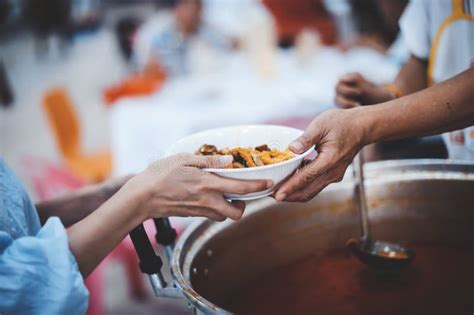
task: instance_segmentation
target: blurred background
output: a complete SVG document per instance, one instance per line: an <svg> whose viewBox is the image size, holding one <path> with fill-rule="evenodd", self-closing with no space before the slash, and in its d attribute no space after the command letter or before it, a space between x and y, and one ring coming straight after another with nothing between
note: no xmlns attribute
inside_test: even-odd
<svg viewBox="0 0 474 315"><path fill-rule="evenodd" d="M390 82L409 54L398 34L398 20L407 2L400 0L136 0L0 0L0 155L17 173L34 200L46 199L76 188L112 177L141 171L152 161L164 156L167 147L182 136L204 129L238 124L271 123L304 128L315 115L334 106L335 85L342 74L357 71L375 83ZM90 314L190 314L185 303L154 299L135 265L112 257L102 264L87 283L91 293Z"/></svg>

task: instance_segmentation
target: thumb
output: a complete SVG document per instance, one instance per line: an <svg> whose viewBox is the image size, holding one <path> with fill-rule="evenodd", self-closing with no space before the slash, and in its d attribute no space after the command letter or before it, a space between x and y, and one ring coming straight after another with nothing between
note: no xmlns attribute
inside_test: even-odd
<svg viewBox="0 0 474 315"><path fill-rule="evenodd" d="M289 147L291 151L297 154L301 154L307 150L312 146L317 143L320 139L321 138L320 129L316 127L313 127L311 123L306 130L305 129L304 133L291 143L290 143Z"/></svg>
<svg viewBox="0 0 474 315"><path fill-rule="evenodd" d="M200 168L222 168L233 162L233 158L232 155L213 155L211 156L194 156L187 161L186 165L188 166L192 166Z"/></svg>

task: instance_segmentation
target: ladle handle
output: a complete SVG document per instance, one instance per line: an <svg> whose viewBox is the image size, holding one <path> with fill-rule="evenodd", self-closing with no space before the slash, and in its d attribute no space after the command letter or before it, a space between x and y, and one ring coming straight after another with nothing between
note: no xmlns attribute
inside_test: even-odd
<svg viewBox="0 0 474 315"><path fill-rule="evenodd" d="M363 165L364 163L362 150L355 157L353 163L354 173L356 181L357 192L357 196L358 200L361 219L362 229L364 239L370 239L369 233L368 218L368 209L365 188L365 183Z"/></svg>

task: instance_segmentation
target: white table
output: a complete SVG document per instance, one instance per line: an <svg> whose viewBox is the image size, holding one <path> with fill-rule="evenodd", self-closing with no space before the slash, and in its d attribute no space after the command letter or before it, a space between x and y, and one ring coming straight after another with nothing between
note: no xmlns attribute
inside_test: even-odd
<svg viewBox="0 0 474 315"><path fill-rule="evenodd" d="M237 53L226 57L225 61L221 61L219 71L205 76L193 76L167 82L161 90L154 95L146 97L121 99L110 110L111 148L114 159L114 171L117 176L142 170L151 162L164 156L167 147L183 136L205 129L231 125L260 123L293 116L313 116L322 111L333 106L334 87L339 77L346 72L358 71L370 79L380 82L389 81L396 75L398 69L383 56L371 50L365 49L356 49L344 54L332 48L322 48L309 63L303 66L298 63L292 51L279 51L276 59L277 70L274 78L264 79L255 72L252 66L243 55Z"/></svg>

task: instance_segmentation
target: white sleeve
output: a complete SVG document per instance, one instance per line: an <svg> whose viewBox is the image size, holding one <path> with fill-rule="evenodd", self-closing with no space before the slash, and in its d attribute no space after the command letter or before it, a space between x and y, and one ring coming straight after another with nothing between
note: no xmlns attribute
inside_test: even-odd
<svg viewBox="0 0 474 315"><path fill-rule="evenodd" d="M428 59L429 57L431 46L429 22L429 3L423 0L411 0L400 19L399 23L402 37L410 52L412 54L421 59Z"/></svg>

